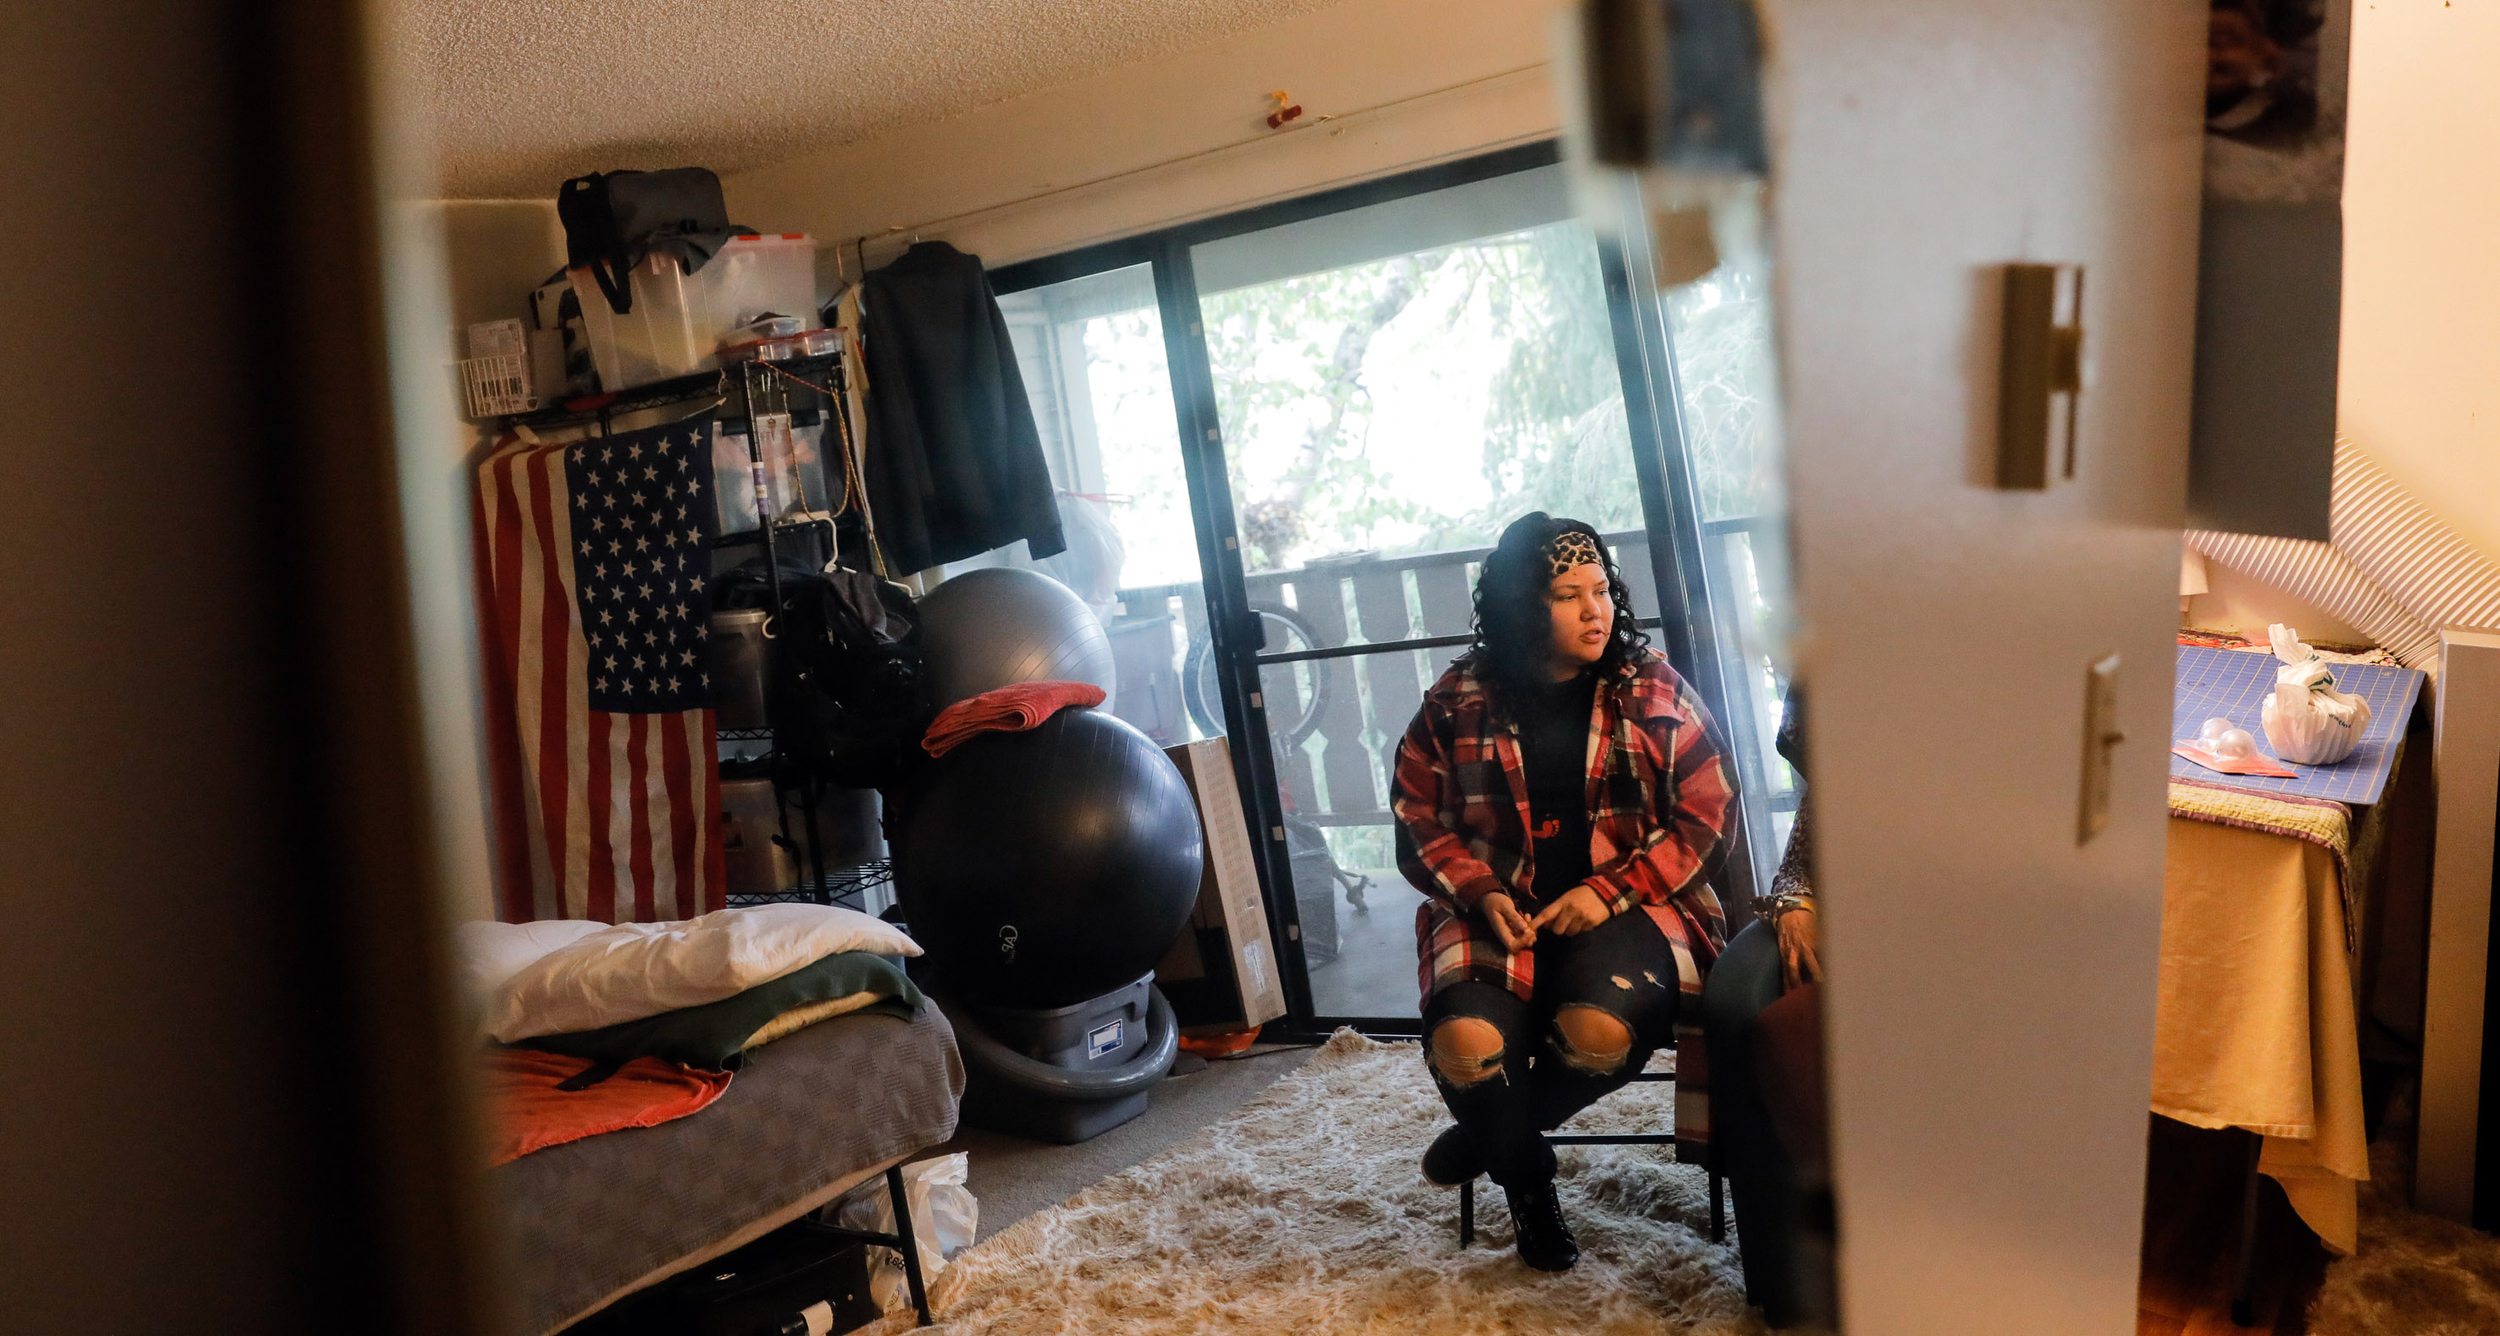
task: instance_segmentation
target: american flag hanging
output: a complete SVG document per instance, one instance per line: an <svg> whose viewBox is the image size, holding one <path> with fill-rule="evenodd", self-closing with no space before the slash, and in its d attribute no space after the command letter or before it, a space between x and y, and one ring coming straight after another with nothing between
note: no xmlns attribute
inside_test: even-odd
<svg viewBox="0 0 2500 1336"><path fill-rule="evenodd" d="M498 856L498 909L506 921L559 918L649 922L693 917L725 905L715 726L706 671L708 541L715 529L708 416L670 426L559 445L507 440L480 466L476 530Z"/></svg>

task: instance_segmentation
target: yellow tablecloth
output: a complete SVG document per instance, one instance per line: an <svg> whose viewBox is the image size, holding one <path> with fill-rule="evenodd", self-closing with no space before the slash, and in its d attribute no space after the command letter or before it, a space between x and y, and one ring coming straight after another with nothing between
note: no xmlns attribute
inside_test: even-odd
<svg viewBox="0 0 2500 1336"><path fill-rule="evenodd" d="M2242 1127L2264 1135L2259 1171L2278 1180L2301 1218L2339 1255L2355 1248L2357 1183L2368 1176L2354 999L2338 853L2311 840L2175 815L2182 802L2176 791L2170 825L2151 1108L2155 1112L2199 1127ZM2189 805L2217 800L2190 793Z"/></svg>

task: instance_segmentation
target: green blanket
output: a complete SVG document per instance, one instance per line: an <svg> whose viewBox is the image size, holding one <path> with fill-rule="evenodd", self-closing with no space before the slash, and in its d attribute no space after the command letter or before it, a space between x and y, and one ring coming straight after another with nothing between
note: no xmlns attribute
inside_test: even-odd
<svg viewBox="0 0 2500 1336"><path fill-rule="evenodd" d="M718 1002L671 1011L594 1030L537 1036L514 1041L511 1047L530 1048L590 1059L604 1068L646 1055L702 1069L729 1070L739 1066L747 1042L770 1022L795 1009L869 992L878 999L859 1009L908 1019L920 1006L922 995L902 970L886 957L866 952L839 952Z"/></svg>

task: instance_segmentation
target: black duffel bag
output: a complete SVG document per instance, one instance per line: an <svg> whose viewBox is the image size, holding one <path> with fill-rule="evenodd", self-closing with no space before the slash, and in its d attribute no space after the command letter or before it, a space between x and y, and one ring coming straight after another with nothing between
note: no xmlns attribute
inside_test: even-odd
<svg viewBox="0 0 2500 1336"><path fill-rule="evenodd" d="M566 233L568 269L589 268L615 314L628 314L633 307L629 271L655 251L676 256L688 274L698 272L728 238L753 230L729 223L719 178L709 169L692 168L596 173L564 181L556 205Z"/></svg>
<svg viewBox="0 0 2500 1336"><path fill-rule="evenodd" d="M871 1296L865 1244L808 1216L727 1254L698 1265L618 1305L575 1330L586 1336L772 1336L806 1331L805 1310L821 1302L832 1310L831 1331L845 1332L881 1317Z"/></svg>
<svg viewBox="0 0 2500 1336"><path fill-rule="evenodd" d="M768 706L775 733L775 750L824 782L851 788L886 788L898 782L919 753L918 744L932 716L921 667L919 626L913 600L903 588L862 571L839 567L819 573L787 560L781 567L782 607L773 619L768 654ZM762 560L754 559L716 578L711 590L714 607L765 607L770 601Z"/></svg>
<svg viewBox="0 0 2500 1336"><path fill-rule="evenodd" d="M932 717L921 661L919 624L911 596L900 587L862 571L836 567L793 588L785 585L786 604L775 644L772 705L779 749L829 783L856 788L886 788L898 783L920 754L918 746Z"/></svg>

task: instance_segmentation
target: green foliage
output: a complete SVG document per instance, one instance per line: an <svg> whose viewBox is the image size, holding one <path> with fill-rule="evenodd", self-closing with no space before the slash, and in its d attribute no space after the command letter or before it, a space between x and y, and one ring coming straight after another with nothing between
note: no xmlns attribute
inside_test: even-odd
<svg viewBox="0 0 2500 1336"><path fill-rule="evenodd" d="M1285 568L1331 552L1368 548L1398 553L1483 545L1512 517L1534 508L1585 519L1605 529L1636 528L1642 520L1611 321L1593 237L1581 223L1571 222L1204 295L1202 312L1245 559L1253 571ZM1738 516L1771 508L1778 491L1770 440L1775 424L1767 304L1759 277L1725 270L1668 294L1685 438L1706 518ZM1374 450L1379 375L1434 376L1446 388L1476 377L1484 404L1479 427L1439 446L1448 466L1481 476L1483 502L1454 507L1397 487L1391 475L1415 467L1411 444L1402 460ZM1146 311L1112 316L1087 342L1097 361L1123 364L1096 387L1125 399L1130 381L1161 394L1159 334ZM1138 462L1111 471L1151 484L1131 488L1184 507L1179 472ZM1384 374L1379 349L1395 344L1402 358Z"/></svg>
<svg viewBox="0 0 2500 1336"><path fill-rule="evenodd" d="M1682 425L1704 517L1716 520L1779 510L1780 484L1776 448L1776 391L1768 285L1759 273L1726 267L1669 293L1666 300L1683 412Z"/></svg>
<svg viewBox="0 0 2500 1336"><path fill-rule="evenodd" d="M1616 528L1639 520L1608 314L1592 240L1584 226L1565 224L1288 279L1203 298L1207 335L1244 541L1255 569L1273 569L1351 546L1411 551L1481 544L1514 515L1539 507ZM1411 336L1440 327L1464 332L1499 349L1486 371L1487 404L1476 440L1450 442L1449 464L1479 471L1489 500L1460 513L1430 507L1389 487L1368 448L1375 404L1366 375L1374 342L1394 325ZM1245 468L1254 452L1265 469Z"/></svg>
<svg viewBox="0 0 2500 1336"><path fill-rule="evenodd" d="M1523 243L1483 254L1497 296L1497 310L1517 313L1503 322L1521 330L1492 383L1482 467L1496 499L1482 512L1461 518L1444 542L1483 541L1515 514L1534 508L1588 521L1603 530L1638 526L1641 520L1610 316L1592 238L1583 226L1565 225L1539 228L1520 237Z"/></svg>
<svg viewBox="0 0 2500 1336"><path fill-rule="evenodd" d="M1442 279L1453 252L1444 249L1295 277L1201 298L1223 436L1229 444L1230 476L1245 545L1256 568L1272 569L1332 547L1331 535L1367 535L1385 520L1428 521L1429 513L1383 486L1366 448L1374 403L1363 376L1373 340ZM1248 450L1298 436L1274 478L1253 481L1244 466Z"/></svg>

